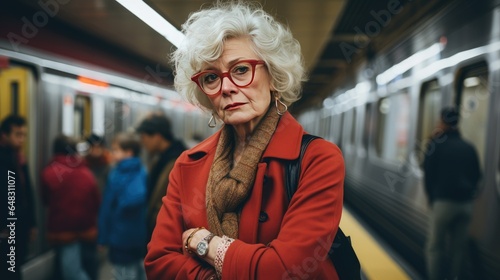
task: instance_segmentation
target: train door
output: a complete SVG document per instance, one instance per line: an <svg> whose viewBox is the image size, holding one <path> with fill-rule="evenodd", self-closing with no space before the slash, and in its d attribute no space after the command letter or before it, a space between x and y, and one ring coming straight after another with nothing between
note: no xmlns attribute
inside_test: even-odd
<svg viewBox="0 0 500 280"><path fill-rule="evenodd" d="M358 112L357 107L353 107L352 112L351 124L350 141L349 141L352 146L355 147L356 147L356 142L357 124L357 116Z"/></svg>
<svg viewBox="0 0 500 280"><path fill-rule="evenodd" d="M114 103L114 111L113 109L114 114L113 118L114 122L114 135L115 135L124 131L124 109L125 103L121 100L115 100Z"/></svg>
<svg viewBox="0 0 500 280"><path fill-rule="evenodd" d="M63 134L74 137L77 139L81 139L91 133L92 124L91 123L92 119L91 110L91 101L89 97L85 95L78 94L74 96L69 94L68 94L63 97L63 113L62 122Z"/></svg>
<svg viewBox="0 0 500 280"><path fill-rule="evenodd" d="M354 111L353 113L353 108L349 109L343 113L344 117L343 116L342 131L342 137L340 143L344 158L346 162L346 164L352 164L354 157L354 151L352 143L350 141L352 131L353 127L352 126L353 117Z"/></svg>
<svg viewBox="0 0 500 280"><path fill-rule="evenodd" d="M415 155L419 164L423 163L425 151L426 151L427 143L432 135L433 132L437 127L440 118L441 102L441 88L437 80L432 80L422 85L419 100L419 112L417 130L417 141L415 144Z"/></svg>
<svg viewBox="0 0 500 280"><path fill-rule="evenodd" d="M369 150L370 144L370 138L374 133L374 120L372 115L375 107L373 103L368 103L365 105L364 118L363 124L362 139L362 148L364 155Z"/></svg>
<svg viewBox="0 0 500 280"><path fill-rule="evenodd" d="M91 132L91 102L89 96L77 95L75 99L74 110L74 127L73 134L78 140L90 134Z"/></svg>
<svg viewBox="0 0 500 280"><path fill-rule="evenodd" d="M325 133L326 138L327 136L327 140L333 143L334 142L333 133L333 120L332 122L333 117L330 111L327 114L327 127Z"/></svg>
<svg viewBox="0 0 500 280"><path fill-rule="evenodd" d="M375 137L375 150L380 159L396 163L400 163L406 161L408 150L408 139L409 123L410 99L408 91L405 90L379 100L376 120Z"/></svg>
<svg viewBox="0 0 500 280"><path fill-rule="evenodd" d="M13 114L19 115L25 117L29 124L29 119L30 107L29 100L30 93L34 88L34 78L33 71L28 68L20 66L12 66L0 70L0 121L4 119L7 116ZM23 148L25 153L29 155L28 146L29 141L26 141ZM28 131L31 131L30 126L28 126Z"/></svg>
<svg viewBox="0 0 500 280"><path fill-rule="evenodd" d="M342 142L344 131L343 125L345 116L345 112L343 112L336 115L337 120L336 124L337 124L337 145L342 151L342 147L343 141Z"/></svg>
<svg viewBox="0 0 500 280"><path fill-rule="evenodd" d="M319 112L319 129L320 135L325 135L325 134L327 131L327 118L324 113L323 110L320 114Z"/></svg>
<svg viewBox="0 0 500 280"><path fill-rule="evenodd" d="M478 153L482 170L484 170L486 147L486 140L488 128L488 122L490 98L490 93L488 89L488 70L485 63L481 63L464 69L461 72L460 78L457 85L458 89L457 93L456 104L460 111L460 117L459 128L463 137L474 145Z"/></svg>

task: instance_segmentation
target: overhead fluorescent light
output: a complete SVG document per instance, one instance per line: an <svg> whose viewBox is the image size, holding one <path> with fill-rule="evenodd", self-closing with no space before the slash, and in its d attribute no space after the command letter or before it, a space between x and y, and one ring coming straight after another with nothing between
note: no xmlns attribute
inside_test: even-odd
<svg viewBox="0 0 500 280"><path fill-rule="evenodd" d="M115 0L144 22L157 32L163 36L175 46L178 47L185 36L171 24L161 16L148 5L141 0Z"/></svg>
<svg viewBox="0 0 500 280"><path fill-rule="evenodd" d="M398 76L401 75L415 66L421 63L426 60L439 54L444 48L444 44L440 43L436 43L428 48L418 52L412 55L406 59L388 69L382 73L377 76L376 79L378 85L384 85L386 84Z"/></svg>

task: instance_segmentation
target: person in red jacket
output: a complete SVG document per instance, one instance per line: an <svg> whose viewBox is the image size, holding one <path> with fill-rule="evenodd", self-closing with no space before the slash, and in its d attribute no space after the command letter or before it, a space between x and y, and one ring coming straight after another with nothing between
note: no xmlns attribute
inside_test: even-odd
<svg viewBox="0 0 500 280"><path fill-rule="evenodd" d="M68 137L61 135L54 140L53 147L54 156L50 163L44 168L41 178L42 186L42 199L48 209L47 234L48 240L55 245L60 272L63 279L97 279L97 271L96 241L97 237L97 219L100 202L100 195L96 180L82 158L76 153L76 141Z"/></svg>
<svg viewBox="0 0 500 280"><path fill-rule="evenodd" d="M145 262L148 279L339 279L328 253L339 226L343 201L344 161L338 146L321 139L312 141L303 157L298 189L289 202L286 193L284 179L284 162L299 158L302 135L306 133L299 123L287 112L287 106L298 99L304 75L304 68L299 45L289 30L262 10L242 3L218 3L215 7L194 13L183 26L186 37L173 56L177 74L175 80L176 89L194 103L213 113L208 126L213 126L216 119L225 123L220 130L203 142L182 154L175 163L148 250Z"/></svg>

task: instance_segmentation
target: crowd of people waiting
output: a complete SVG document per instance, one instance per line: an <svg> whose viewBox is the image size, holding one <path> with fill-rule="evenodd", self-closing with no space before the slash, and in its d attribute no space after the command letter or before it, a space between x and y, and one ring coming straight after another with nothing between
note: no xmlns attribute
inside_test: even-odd
<svg viewBox="0 0 500 280"><path fill-rule="evenodd" d="M176 158L186 149L183 143L173 136L169 119L161 113L152 113L143 120L134 132L126 132L117 134L108 147L103 136L92 134L85 139L77 139L64 135L57 136L52 143L52 156L49 162L44 166L40 176L39 193L32 187L27 165L22 152L27 136L27 120L21 116L11 115L3 120L1 126L2 137L0 142L1 170L15 172L17 185L16 194L20 225L16 230L20 242L16 249L18 260L25 260L30 239L34 240L37 233L34 205L35 196L39 195L46 209L46 239L56 251L55 279L70 279L87 280L99 278L99 257L105 256L111 264L114 279L146 279L143 262L150 238L168 181L168 175ZM2 228L1 234L2 256L8 255L8 228ZM12 274L6 269L2 269L2 279L22 279L19 268ZM140 158L142 147L147 151L147 163ZM79 141L86 144L87 149L76 149Z"/></svg>

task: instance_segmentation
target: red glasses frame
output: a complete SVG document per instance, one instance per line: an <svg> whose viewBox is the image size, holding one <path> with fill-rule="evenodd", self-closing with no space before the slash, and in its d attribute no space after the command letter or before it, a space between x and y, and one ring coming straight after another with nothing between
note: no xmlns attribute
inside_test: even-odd
<svg viewBox="0 0 500 280"><path fill-rule="evenodd" d="M192 76L191 80L196 83L199 88L209 97L215 97L222 93L222 88L223 78L226 77L235 85L240 88L249 86L254 81L256 65L261 64L265 64L265 61L259 60L247 59L249 60L240 60L236 62L229 67L229 71L223 72L216 70L208 70L202 71ZM244 85L239 85L235 83L230 74L231 69L238 64L243 63L249 63L252 67L252 77L248 84ZM219 89L216 93L208 94L203 88L199 80L200 76L208 73L212 73L218 76L221 80Z"/></svg>

